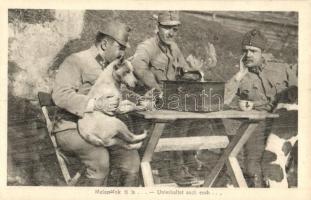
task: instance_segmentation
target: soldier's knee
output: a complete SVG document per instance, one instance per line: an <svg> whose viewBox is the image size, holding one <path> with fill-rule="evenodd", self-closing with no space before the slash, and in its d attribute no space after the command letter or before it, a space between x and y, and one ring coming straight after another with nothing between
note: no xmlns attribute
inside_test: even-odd
<svg viewBox="0 0 311 200"><path fill-rule="evenodd" d="M109 171L109 160L105 158L99 158L97 162L97 165L100 170L105 172Z"/></svg>
<svg viewBox="0 0 311 200"><path fill-rule="evenodd" d="M107 172L108 174L109 168L109 155L108 151L104 148L99 148L95 151L94 151L92 156L93 162L96 166L96 168L102 172Z"/></svg>
<svg viewBox="0 0 311 200"><path fill-rule="evenodd" d="M92 178L96 178L96 179L100 178L104 178L108 175L109 171L109 155L108 153L104 148L101 152L101 149L98 149L98 151L95 150L91 152L86 157L88 158L84 159L84 164L86 165L87 169L87 177Z"/></svg>
<svg viewBox="0 0 311 200"><path fill-rule="evenodd" d="M128 154L128 155L121 164L121 170L126 173L129 174L137 174L139 172L140 164L140 159L138 154L137 151L130 151L133 152Z"/></svg>

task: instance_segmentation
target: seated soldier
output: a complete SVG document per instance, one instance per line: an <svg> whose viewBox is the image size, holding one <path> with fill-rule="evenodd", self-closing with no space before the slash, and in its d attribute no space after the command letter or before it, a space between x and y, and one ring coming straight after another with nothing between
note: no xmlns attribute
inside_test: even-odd
<svg viewBox="0 0 311 200"><path fill-rule="evenodd" d="M202 65L202 63L198 63L192 62L190 67L182 54L175 41L181 23L180 21L178 12L172 11L164 11L158 15L157 20L156 35L139 44L133 57L132 64L134 68L134 72L140 82L143 86L136 91L140 94L144 94L147 90L155 89L160 93L162 93L162 82L165 80L176 80L176 76L178 75L180 68L184 71L192 71L198 67L193 64ZM176 151L172 153L172 157L170 160L170 177L178 184L193 182L196 182L194 175L190 173L184 161L185 158L191 157L192 152L186 152ZM192 121L188 120L178 120L173 123L168 125L164 131L164 136L175 137L184 137L188 135L188 130Z"/></svg>
<svg viewBox="0 0 311 200"><path fill-rule="evenodd" d="M259 30L254 29L244 35L242 42L242 48L243 54L240 60L240 71L226 83L225 98L225 104L234 104L238 99L242 98L253 101L254 101L254 110L272 112L279 102L277 97L282 91L286 90L291 86L297 85L297 75L292 67L286 64L277 62L272 62L264 59L263 54L266 48L267 41L264 35ZM264 187L263 174L267 175L272 174L266 171L262 172L262 169L269 170L266 162L263 162L263 169L261 164L266 144L266 136L271 137L271 121L264 121L259 124L252 136L245 145L246 154L245 156L246 174L249 178L249 185L256 187ZM246 124L242 124L240 128L245 130ZM268 160L273 161L273 158L267 158L264 160ZM286 129L281 129L284 130L284 135L287 135ZM288 135L295 134L292 130ZM273 127L277 127L278 125L274 123ZM282 149L273 149L279 151Z"/></svg>
<svg viewBox="0 0 311 200"><path fill-rule="evenodd" d="M115 146L107 148L103 146L95 146L85 141L80 135L77 128L77 123L78 119L83 117L84 113L88 112L99 111L105 113L114 112L118 103L115 97L103 102L101 98L95 99L89 99L87 95L93 85L101 72L111 63L117 59L123 59L125 50L128 43L128 38L130 29L127 25L117 22L110 22L103 30L99 31L96 37L95 44L88 49L71 55L61 64L55 79L54 87L52 93L52 97L56 105L64 110L65 114L60 117L62 117L56 124L55 132L58 144L63 151L74 153L82 162L86 167L86 173L84 178L80 179L79 185L90 186L106 186L110 168L115 168L120 169L122 186L138 186L138 175L140 160L137 150L129 150Z"/></svg>

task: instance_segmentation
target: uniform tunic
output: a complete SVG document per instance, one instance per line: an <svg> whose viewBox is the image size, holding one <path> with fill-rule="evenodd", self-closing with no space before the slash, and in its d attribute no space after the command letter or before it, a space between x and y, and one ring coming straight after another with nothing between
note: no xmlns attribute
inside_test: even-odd
<svg viewBox="0 0 311 200"><path fill-rule="evenodd" d="M239 99L247 97L248 100L254 101L254 109L264 111L272 112L278 102L277 96L283 91L287 89L291 86L297 86L297 72L295 67L284 63L274 62L269 62L264 62L262 66L254 69L250 69L248 73L243 77L241 81L237 81L235 76L230 79L226 84L225 91L225 104L229 104L232 106L236 106L238 98ZM248 176L255 177L255 186L261 186L262 178L262 173L261 161L263 157L266 144L266 138L271 131L271 121L262 121L256 128L252 136L245 145L245 157L246 172ZM247 122L242 124L238 131L244 131L247 126ZM276 127L276 124L272 125Z"/></svg>
<svg viewBox="0 0 311 200"><path fill-rule="evenodd" d="M137 76L144 86L148 89L154 88L161 89L161 81L166 80L175 80L176 74L179 67L185 70L189 70L190 68L187 63L176 43L174 43L169 47L163 44L157 36L155 36L139 44L135 53L133 57L132 64L134 67L134 71Z"/></svg>
<svg viewBox="0 0 311 200"><path fill-rule="evenodd" d="M88 143L79 135L77 127L77 120L83 116L84 112L88 111L87 107L89 99L87 95L105 66L102 59L98 55L96 47L92 46L91 48L71 55L62 63L56 76L52 93L52 97L56 105L64 110L57 121L54 131L56 134L57 141L62 150L75 153L79 157L83 164L87 167L86 174L87 178L100 179L107 178L110 167L113 169L119 168L124 176L124 185L132 186L136 187L140 161L138 153L136 150L127 150L117 147L106 148L102 146L95 146ZM126 183L125 177L129 177Z"/></svg>
<svg viewBox="0 0 311 200"><path fill-rule="evenodd" d="M235 78L235 76L229 80L226 84L225 95L225 104L229 104L233 101L235 103L236 97L240 98L247 95L249 100L254 101L255 109L260 110L272 111L272 110L276 103L276 96L280 93L286 89L291 86L297 86L297 72L295 66L291 66L285 63L273 62L265 62L258 70L247 73L239 83Z"/></svg>

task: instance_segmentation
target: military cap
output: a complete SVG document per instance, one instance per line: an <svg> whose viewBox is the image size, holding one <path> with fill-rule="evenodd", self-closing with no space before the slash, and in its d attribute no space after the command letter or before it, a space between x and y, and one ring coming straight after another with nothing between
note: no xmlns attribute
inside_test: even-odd
<svg viewBox="0 0 311 200"><path fill-rule="evenodd" d="M263 34L258 30L257 29L253 29L245 34L242 41L242 46L248 45L246 46L252 46L257 47L263 50L265 50L267 42L267 40Z"/></svg>
<svg viewBox="0 0 311 200"><path fill-rule="evenodd" d="M129 33L131 30L131 28L125 24L120 22L114 21L110 21L104 29L99 31L100 32L111 37L120 44L127 47L130 47L129 42L128 44Z"/></svg>
<svg viewBox="0 0 311 200"><path fill-rule="evenodd" d="M173 26L181 24L181 22L179 20L179 13L176 11L165 11L161 12L158 16L158 23L162 25L164 25Z"/></svg>

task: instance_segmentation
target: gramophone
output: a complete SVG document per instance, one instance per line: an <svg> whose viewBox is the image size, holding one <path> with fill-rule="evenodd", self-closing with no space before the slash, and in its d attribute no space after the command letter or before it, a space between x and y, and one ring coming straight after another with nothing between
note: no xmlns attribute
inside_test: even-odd
<svg viewBox="0 0 311 200"><path fill-rule="evenodd" d="M176 81L163 81L163 97L162 108L164 109L180 111L193 112L208 112L219 111L223 109L224 99L224 87L225 83L220 81L204 80L204 74L199 71L185 71L181 68L177 68Z"/></svg>

